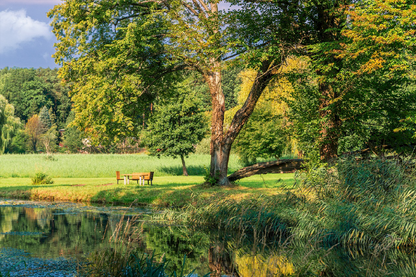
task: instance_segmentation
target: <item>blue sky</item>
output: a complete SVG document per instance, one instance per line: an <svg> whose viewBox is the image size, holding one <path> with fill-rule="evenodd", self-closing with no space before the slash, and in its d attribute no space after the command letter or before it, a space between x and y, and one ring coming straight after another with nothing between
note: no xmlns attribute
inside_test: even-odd
<svg viewBox="0 0 416 277"><path fill-rule="evenodd" d="M59 0L0 0L0 69L6 67L39 68L39 67L48 68L53 68L58 67L51 56L54 52L54 47L53 45L56 41L49 24L51 20L47 17L46 13L56 5L62 2ZM228 8L228 5L220 4L222 8Z"/></svg>
<svg viewBox="0 0 416 277"><path fill-rule="evenodd" d="M0 68L9 67L20 67L29 68L48 67L53 68L57 66L51 56L54 52L53 45L56 41L49 25L50 19L45 15L53 6L60 3L60 0L0 0Z"/></svg>

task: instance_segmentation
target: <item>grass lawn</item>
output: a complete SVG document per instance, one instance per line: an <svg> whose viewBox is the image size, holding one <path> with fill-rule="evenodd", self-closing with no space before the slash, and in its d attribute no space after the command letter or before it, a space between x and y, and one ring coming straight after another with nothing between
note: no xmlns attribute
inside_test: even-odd
<svg viewBox="0 0 416 277"><path fill-rule="evenodd" d="M38 172L43 172L53 178L90 178L115 177L115 171L119 171L122 173L145 172L154 171L156 176L178 176L182 175L182 165L180 159L175 159L167 157L158 158L142 154L54 154L52 159L48 159L45 154L27 154L23 155L13 154L8 154L4 155L0 155L0 177L16 177L31 178ZM205 176L206 168L209 168L210 159L210 155L191 155L185 159L189 175ZM229 162L229 173L233 172L238 169L244 167L238 160L238 156L232 155Z"/></svg>
<svg viewBox="0 0 416 277"><path fill-rule="evenodd" d="M55 184L35 185L31 185L31 178L0 178L0 197L39 200L83 202L89 202L127 205L135 201L139 204L150 204L160 206L170 206L181 207L197 201L213 201L226 198L241 199L255 195L271 195L281 193L285 190L292 188L294 183L293 174L268 174L266 175L258 175L240 180L237 185L230 188L209 187L201 185L204 181L203 176L155 176L152 187L148 185L140 186L133 182L128 185L124 185L122 180L117 184L115 178L53 178Z"/></svg>

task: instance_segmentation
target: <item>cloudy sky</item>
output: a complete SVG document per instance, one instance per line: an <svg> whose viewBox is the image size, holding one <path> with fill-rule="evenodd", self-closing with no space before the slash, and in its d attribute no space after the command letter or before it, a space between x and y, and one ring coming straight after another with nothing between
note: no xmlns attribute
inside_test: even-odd
<svg viewBox="0 0 416 277"><path fill-rule="evenodd" d="M56 41L49 24L51 21L45 14L57 4L61 3L61 0L0 0L0 69L6 67L10 67L37 68L41 67L46 68L53 68L57 67L52 56L54 49L53 45ZM222 3L222 8L228 8Z"/></svg>
<svg viewBox="0 0 416 277"><path fill-rule="evenodd" d="M0 0L0 68L9 67L24 67L29 68L48 67L53 68L57 66L51 56L54 52L53 45L56 41L49 25L50 21L46 14L54 5L59 4L62 0Z"/></svg>

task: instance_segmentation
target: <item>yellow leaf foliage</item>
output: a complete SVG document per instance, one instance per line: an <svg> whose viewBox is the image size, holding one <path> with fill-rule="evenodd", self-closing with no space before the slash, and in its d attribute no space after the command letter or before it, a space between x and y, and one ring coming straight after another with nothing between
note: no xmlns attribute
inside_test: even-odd
<svg viewBox="0 0 416 277"><path fill-rule="evenodd" d="M245 255L241 256L236 257L237 268L240 276L255 276L259 277L274 276L286 276L294 274L294 266L286 257L282 256L273 255L266 258L260 255L253 256L249 255Z"/></svg>

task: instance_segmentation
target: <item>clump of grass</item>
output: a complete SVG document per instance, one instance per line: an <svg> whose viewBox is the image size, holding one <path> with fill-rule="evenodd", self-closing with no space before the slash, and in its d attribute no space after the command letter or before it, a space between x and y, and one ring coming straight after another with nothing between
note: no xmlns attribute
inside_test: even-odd
<svg viewBox="0 0 416 277"><path fill-rule="evenodd" d="M333 167L303 175L302 186L309 191L316 193L317 199L314 203L315 208L310 210L320 223L319 226L325 230L331 243L339 242L345 245L359 245L392 244L396 246L416 246L416 223L414 219L416 215L416 192L414 188L414 177L406 172L406 165L387 160L377 159L358 161L351 159L342 159Z"/></svg>
<svg viewBox="0 0 416 277"><path fill-rule="evenodd" d="M32 183L33 185L44 184L52 184L54 183L52 179L46 174L42 172L39 172L35 174L35 175L32 179Z"/></svg>

